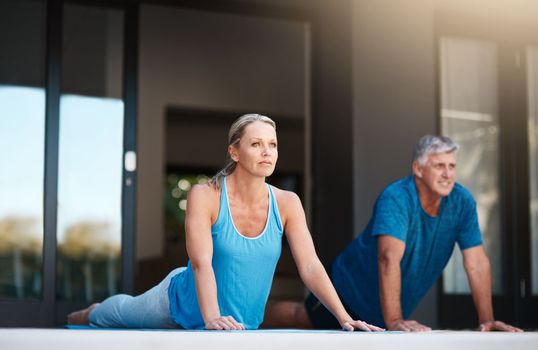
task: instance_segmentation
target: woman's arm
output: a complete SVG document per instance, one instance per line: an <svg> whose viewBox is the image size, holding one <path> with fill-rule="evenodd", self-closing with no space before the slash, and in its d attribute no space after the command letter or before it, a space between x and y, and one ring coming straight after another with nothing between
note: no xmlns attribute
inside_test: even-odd
<svg viewBox="0 0 538 350"><path fill-rule="evenodd" d="M212 267L213 245L211 233L212 215L212 209L214 205L215 198L219 199L214 193L214 189L206 185L194 185L189 193L187 201L188 205L186 213L185 225L186 231L186 247L193 271L195 279L197 296L201 312L205 325L205 329L227 330L244 329L244 326L236 321L230 316L221 316L217 296L217 287L214 272Z"/></svg>
<svg viewBox="0 0 538 350"><path fill-rule="evenodd" d="M304 211L300 200L297 195L291 192L283 191L279 191L282 200L279 201L279 205L283 219L284 229L295 261L301 278L308 288L333 314L341 325L343 329L351 331L357 329L368 331L380 331L382 329L358 320L353 320L346 311L339 298L327 274L316 253L312 239L307 227Z"/></svg>

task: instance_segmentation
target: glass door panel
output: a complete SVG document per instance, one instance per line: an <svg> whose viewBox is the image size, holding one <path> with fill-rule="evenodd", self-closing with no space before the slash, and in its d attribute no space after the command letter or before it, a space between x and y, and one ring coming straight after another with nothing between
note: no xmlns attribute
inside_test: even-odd
<svg viewBox="0 0 538 350"><path fill-rule="evenodd" d="M46 7L44 1L13 1L0 1L0 300L41 300L43 291L43 230L45 115L44 73L45 69L45 29Z"/></svg>
<svg viewBox="0 0 538 350"><path fill-rule="evenodd" d="M57 271L57 297L62 300L79 301L101 300L118 291L120 283L122 195L124 105L122 97L123 45L123 11L68 4L64 6L62 74L62 93L60 101L59 175L58 194L58 215L57 234L58 248Z"/></svg>
<svg viewBox="0 0 538 350"><path fill-rule="evenodd" d="M498 83L497 45L491 42L452 37L442 37L440 43L441 95L441 128L442 134L450 137L461 146L458 156L457 181L472 192L477 203L477 209L484 242L484 247L490 259L493 277L493 294L501 294L503 289L501 238L499 166L499 124L497 91ZM443 292L449 294L469 294L470 290L463 266L461 251L456 249L443 275Z"/></svg>

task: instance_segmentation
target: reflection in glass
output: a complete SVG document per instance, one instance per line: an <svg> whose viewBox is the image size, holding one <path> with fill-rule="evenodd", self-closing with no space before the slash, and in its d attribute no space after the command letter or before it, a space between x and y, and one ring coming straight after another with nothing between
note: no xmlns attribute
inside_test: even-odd
<svg viewBox="0 0 538 350"><path fill-rule="evenodd" d="M118 273L121 242L121 197L123 113L123 102L117 99L95 98L67 95L62 95L60 107L61 114L60 135L58 209L58 234L59 256L58 263L59 295L64 298L90 300L100 299L116 292L119 279Z"/></svg>
<svg viewBox="0 0 538 350"><path fill-rule="evenodd" d="M37 298L41 296L41 278L43 227L43 187L44 165L44 124L45 98L43 89L8 86L0 85L0 256L0 298Z"/></svg>
<svg viewBox="0 0 538 350"><path fill-rule="evenodd" d="M442 133L457 142L462 147L458 153L457 181L470 190L476 200L480 227L482 231L484 246L491 263L493 278L493 294L502 293L502 273L500 207L499 164L498 152L499 148L499 122L497 106L497 46L493 43L467 39L445 37L441 39L440 47L441 91L441 111ZM456 249L443 275L443 287L445 293L466 294L470 292L466 275L463 267L461 251Z"/></svg>
<svg viewBox="0 0 538 350"><path fill-rule="evenodd" d="M530 171L529 175L530 183L530 202L531 234L531 292L534 296L538 294L538 48L528 48L527 53L527 57L528 67L527 71L528 99L529 103L528 108L529 158L529 163Z"/></svg>
<svg viewBox="0 0 538 350"><path fill-rule="evenodd" d="M0 300L12 299L40 299L42 295L43 198L44 168L45 104L44 82L45 40L46 7L44 1L12 0L2 0L0 4L0 246Z"/></svg>
<svg viewBox="0 0 538 350"><path fill-rule="evenodd" d="M60 299L93 301L103 299L117 292L120 280L121 230L121 208L124 106L121 98L122 46L122 15L120 11L101 8L93 8L74 5L64 5L64 19L62 95L60 101L60 122L57 238L58 242L57 279L57 294Z"/></svg>

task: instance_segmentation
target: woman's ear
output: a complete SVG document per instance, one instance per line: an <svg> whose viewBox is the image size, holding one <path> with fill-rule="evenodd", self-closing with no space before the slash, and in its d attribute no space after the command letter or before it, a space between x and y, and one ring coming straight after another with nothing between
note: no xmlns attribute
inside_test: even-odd
<svg viewBox="0 0 538 350"><path fill-rule="evenodd" d="M230 145L229 147L228 145L228 152L230 156L231 159L236 162L238 161L238 157L237 150L236 148Z"/></svg>

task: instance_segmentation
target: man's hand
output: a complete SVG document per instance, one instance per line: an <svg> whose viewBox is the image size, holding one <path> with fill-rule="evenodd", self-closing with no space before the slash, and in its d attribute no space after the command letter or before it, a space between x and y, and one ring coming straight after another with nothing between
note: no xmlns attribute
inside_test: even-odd
<svg viewBox="0 0 538 350"><path fill-rule="evenodd" d="M245 330L244 325L238 322L231 316L220 316L210 321L205 324L205 328L208 330Z"/></svg>
<svg viewBox="0 0 538 350"><path fill-rule="evenodd" d="M384 331L385 329L372 325L360 320L349 320L351 321L347 321L342 324L342 329L346 331L352 331L357 330L369 332L377 332Z"/></svg>
<svg viewBox="0 0 538 350"><path fill-rule="evenodd" d="M390 330L394 331L415 332L426 332L431 331L431 328L421 324L414 320L406 320L400 319L394 321L387 325L387 329Z"/></svg>
<svg viewBox="0 0 538 350"><path fill-rule="evenodd" d="M523 332L523 330L519 328L512 326L501 321L497 321L493 320L491 321L487 321L480 324L478 330L482 332L495 331L516 332Z"/></svg>

